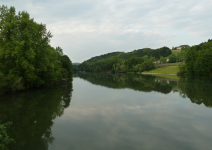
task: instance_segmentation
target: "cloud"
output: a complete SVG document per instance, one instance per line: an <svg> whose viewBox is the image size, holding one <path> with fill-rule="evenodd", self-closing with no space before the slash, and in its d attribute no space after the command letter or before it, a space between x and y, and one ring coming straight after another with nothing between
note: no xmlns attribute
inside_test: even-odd
<svg viewBox="0 0 212 150"><path fill-rule="evenodd" d="M9 6L14 5L18 11L26 10L36 22L47 24L47 29L51 31L54 36L52 40L52 45L62 47L65 53L71 58L73 62L79 61L80 62L93 56L114 51L131 51L135 49L147 47L156 48L163 46L168 46L170 47L185 44L194 45L207 40L211 36L212 32L210 28L212 21L211 17L212 13L210 10L212 6L212 2L209 0L196 1L198 0L190 0L186 1L182 0L160 0L162 1L154 0L147 1L145 0L107 0L103 1L93 0L83 0L73 1L62 0L58 1L54 0L44 0L46 1L36 0L27 1L21 0L7 0L2 3Z"/></svg>

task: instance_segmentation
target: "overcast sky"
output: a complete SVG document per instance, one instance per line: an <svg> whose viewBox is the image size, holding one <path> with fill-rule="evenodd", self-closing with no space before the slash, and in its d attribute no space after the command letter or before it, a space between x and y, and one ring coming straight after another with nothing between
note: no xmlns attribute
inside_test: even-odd
<svg viewBox="0 0 212 150"><path fill-rule="evenodd" d="M212 38L212 31L211 27L212 21L212 1L210 0L128 0L0 0L0 5L14 6L17 12L20 11L27 11L36 22L46 24L48 30L50 30L53 35L51 42L52 47L60 46L63 50L65 54L69 56L72 62L82 62L91 57L110 52L119 51L129 52L130 51L147 47L152 48L158 48L164 46L172 47L187 44L193 46Z"/></svg>

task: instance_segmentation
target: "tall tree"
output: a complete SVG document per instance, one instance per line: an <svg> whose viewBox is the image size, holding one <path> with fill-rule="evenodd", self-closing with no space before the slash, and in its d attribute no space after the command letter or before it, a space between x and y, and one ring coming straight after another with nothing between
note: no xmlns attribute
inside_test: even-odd
<svg viewBox="0 0 212 150"><path fill-rule="evenodd" d="M14 7L7 8L6 6L2 5L0 8L0 68L4 74L13 78L22 77L25 88L36 87L47 84L51 84L60 80L62 76L62 64L60 59L63 55L62 49L60 47L54 48L50 46L50 41L52 34L47 30L45 25L37 23L32 19L28 13L24 11L20 12L16 15L16 12ZM72 68L68 70L71 72Z"/></svg>

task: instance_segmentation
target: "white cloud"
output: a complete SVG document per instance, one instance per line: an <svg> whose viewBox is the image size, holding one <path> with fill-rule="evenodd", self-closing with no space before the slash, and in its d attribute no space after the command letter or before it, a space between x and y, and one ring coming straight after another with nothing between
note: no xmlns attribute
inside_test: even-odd
<svg viewBox="0 0 212 150"><path fill-rule="evenodd" d="M156 48L163 46L167 46L170 47L185 44L194 45L207 40L211 36L212 32L210 28L212 21L211 17L212 13L210 10L212 3L210 0L204 0L200 1L194 0L171 0L160 0L162 1L154 0L147 1L145 0L107 0L103 1L93 0L66 1L68 0L52 1L48 0L44 1L32 0L27 2L22 0L8 0L3 2L3 4L16 7L18 11L23 10L27 11L35 21L43 23L47 25L47 29L51 31L54 36L52 40L52 45L62 47L65 53L71 58L73 62L81 62L93 56L114 51L131 51L135 49L147 47Z"/></svg>

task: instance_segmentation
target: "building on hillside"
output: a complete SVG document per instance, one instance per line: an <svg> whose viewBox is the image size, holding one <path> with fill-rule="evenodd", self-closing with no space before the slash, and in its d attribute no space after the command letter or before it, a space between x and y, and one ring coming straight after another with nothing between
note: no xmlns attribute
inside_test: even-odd
<svg viewBox="0 0 212 150"><path fill-rule="evenodd" d="M178 50L182 49L182 47L177 47L177 51Z"/></svg>

